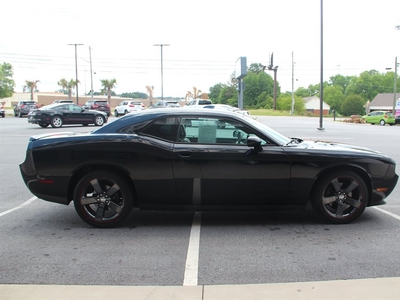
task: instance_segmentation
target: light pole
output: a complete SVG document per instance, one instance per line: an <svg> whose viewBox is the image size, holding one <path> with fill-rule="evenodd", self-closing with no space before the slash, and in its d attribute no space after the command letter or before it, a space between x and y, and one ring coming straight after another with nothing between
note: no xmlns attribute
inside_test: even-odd
<svg viewBox="0 0 400 300"><path fill-rule="evenodd" d="M91 84L91 100L93 100L93 78L92 65L91 52L91 48L89 45L89 52L90 64L90 68Z"/></svg>
<svg viewBox="0 0 400 300"><path fill-rule="evenodd" d="M161 100L163 100L163 46L171 46L168 44L155 44L152 46L160 46L161 52Z"/></svg>
<svg viewBox="0 0 400 300"><path fill-rule="evenodd" d="M395 57L395 64L394 81L394 93L393 108L392 112L394 117L396 117L396 103L397 97L396 93L397 89L397 69L398 65L397 61L397 57Z"/></svg>
<svg viewBox="0 0 400 300"><path fill-rule="evenodd" d="M78 97L78 77L77 60L77 46L80 45L84 45L82 44L69 44L67 45L71 45L75 46L75 62L76 78L76 103L77 105L79 101L78 99L79 95Z"/></svg>

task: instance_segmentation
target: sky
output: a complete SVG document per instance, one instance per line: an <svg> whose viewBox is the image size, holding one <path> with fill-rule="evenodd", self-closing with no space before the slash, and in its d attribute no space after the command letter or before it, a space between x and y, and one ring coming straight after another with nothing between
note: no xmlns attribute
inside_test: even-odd
<svg viewBox="0 0 400 300"><path fill-rule="evenodd" d="M322 77L326 82L333 75L358 76L361 72L374 69L383 73L389 68L394 69L396 55L400 59L400 30L395 29L400 23L400 1L386 0L279 0L249 0L245 1L231 0L174 0L94 1L14 0L2 5L2 30L0 42L0 63L7 62L13 65L16 92L21 92L26 80L39 80L38 89L42 92L53 92L61 88L56 83L62 78L75 80L77 64L80 95L89 92L93 81L93 91L99 91L101 87L100 79L116 79L117 85L114 91L118 94L128 92L146 92L146 85L154 86L154 97L183 97L195 87L203 92L209 92L209 88L219 83L228 84L239 57L246 57L247 65L254 63L270 65L270 57L273 52L273 65L278 67L277 80L283 92L298 88L320 83L322 54ZM77 63L75 66L75 46L70 44L83 44L77 46ZM169 44L162 48L156 44ZM274 72L267 71L272 77Z"/></svg>

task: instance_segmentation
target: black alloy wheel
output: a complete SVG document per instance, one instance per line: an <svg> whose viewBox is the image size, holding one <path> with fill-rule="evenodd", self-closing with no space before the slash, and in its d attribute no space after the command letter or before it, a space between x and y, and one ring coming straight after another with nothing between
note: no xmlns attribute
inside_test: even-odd
<svg viewBox="0 0 400 300"><path fill-rule="evenodd" d="M74 203L76 211L83 221L92 226L102 228L114 227L124 220L129 214L133 206L133 198L132 193L128 185L124 179L115 173L104 171L99 171L90 173L82 178L77 185L74 192Z"/></svg>
<svg viewBox="0 0 400 300"><path fill-rule="evenodd" d="M313 208L326 220L332 223L341 224L352 222L360 216L366 208L369 195L368 189L364 181L360 176L353 172L343 170L345 171L337 171L322 178L316 182L316 188L313 194L312 201Z"/></svg>

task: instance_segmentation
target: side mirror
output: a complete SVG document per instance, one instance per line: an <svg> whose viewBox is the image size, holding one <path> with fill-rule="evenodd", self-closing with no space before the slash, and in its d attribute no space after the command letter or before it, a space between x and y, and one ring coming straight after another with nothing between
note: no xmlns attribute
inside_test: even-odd
<svg viewBox="0 0 400 300"><path fill-rule="evenodd" d="M247 146L249 147L253 147L255 152L257 153L262 151L264 149L261 146L262 140L256 136L249 136L247 140Z"/></svg>

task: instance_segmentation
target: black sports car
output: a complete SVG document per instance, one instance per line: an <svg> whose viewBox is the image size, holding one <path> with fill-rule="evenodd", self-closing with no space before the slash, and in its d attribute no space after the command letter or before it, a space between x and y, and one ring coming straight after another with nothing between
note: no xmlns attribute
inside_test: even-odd
<svg viewBox="0 0 400 300"><path fill-rule="evenodd" d="M257 210L281 207L294 208L304 208L309 200L317 212L328 221L334 223L348 223L359 217L367 206L385 204L384 200L393 190L398 180L393 159L372 150L347 145L308 141L286 137L248 116L221 110L193 109L180 108L138 111L134 114L129 114L90 133L84 134L62 133L31 137L24 162L20 166L21 174L27 186L34 195L45 200L67 205L73 200L76 211L85 222L96 227L111 227L123 221L128 215L132 208L174 210L188 209L193 210Z"/></svg>
<svg viewBox="0 0 400 300"><path fill-rule="evenodd" d="M58 103L54 104L51 104L37 109L33 109L29 112L28 117L28 122L33 124L37 124L44 128L50 125L55 128L58 128L65 124L81 124L85 126L89 124L93 124L97 126L101 126L107 122L108 118L107 114L96 110L88 110L81 107L75 104L65 103Z"/></svg>

